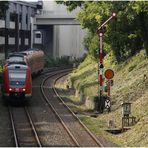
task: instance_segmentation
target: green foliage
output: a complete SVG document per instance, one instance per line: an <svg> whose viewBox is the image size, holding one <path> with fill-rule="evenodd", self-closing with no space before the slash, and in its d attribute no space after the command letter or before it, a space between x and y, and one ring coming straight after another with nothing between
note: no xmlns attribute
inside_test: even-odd
<svg viewBox="0 0 148 148"><path fill-rule="evenodd" d="M85 48L88 49L89 54L95 57L97 57L98 53L98 36L93 34L91 32L89 33L88 34L85 38L84 41Z"/></svg>
<svg viewBox="0 0 148 148"><path fill-rule="evenodd" d="M69 57L63 57L55 59L53 57L45 56L44 59L45 63L45 67L51 67L58 66L69 65L70 63L69 59L67 58Z"/></svg>
<svg viewBox="0 0 148 148"><path fill-rule="evenodd" d="M83 8L82 6L82 10L79 12L77 17L81 24L84 28L88 28L92 33L96 33L97 29L98 28L100 23L107 18L105 17L110 14L110 4L112 3L108 2L108 3L101 1L96 1L92 2L88 1L89 2L85 2ZM104 15L104 11L105 9L105 13Z"/></svg>
<svg viewBox="0 0 148 148"><path fill-rule="evenodd" d="M134 11L138 14L142 12L146 12L147 14L148 10L148 2L146 1L137 1L135 2L131 2L130 5Z"/></svg>
<svg viewBox="0 0 148 148"><path fill-rule="evenodd" d="M85 1L57 1L56 0L57 4L62 4L66 5L68 10L71 11L77 8L78 6L81 7L84 2Z"/></svg>
<svg viewBox="0 0 148 148"><path fill-rule="evenodd" d="M77 15L77 18L83 27L84 28L86 28L90 31L84 41L84 43L89 52L89 54L93 55L94 57L98 57L98 51L99 47L98 46L99 44L97 32L97 28L111 16L112 12L117 12L117 17L116 19L109 22L106 26L106 31L103 37L103 42L104 48L103 50L105 54L111 51L113 51L113 53L116 58L117 62L120 62L125 60L139 52L143 47L143 45L146 51L146 55L148 56L148 28L147 30L148 22L148 1L78 1L60 1L59 3L65 4L68 8L70 11L74 9L79 6L81 7L81 8Z"/></svg>
<svg viewBox="0 0 148 148"><path fill-rule="evenodd" d="M99 50L99 39L97 34L94 34L92 33L90 31L84 39L84 42L85 48L89 51L87 52L98 60ZM111 51L111 49L110 45L105 42L104 43L103 50L103 54L104 56Z"/></svg>
<svg viewBox="0 0 148 148"><path fill-rule="evenodd" d="M147 100L148 92L148 79L144 79L143 76L148 74L148 61L146 57L145 50L141 50L140 52L131 58L119 65L116 64L114 68L112 68L112 64L110 64L111 69L113 69L115 73L114 82L114 86L111 87L111 94L112 110L109 114L105 113L97 117L99 118L88 118L88 113L87 116L83 116L82 120L91 130L97 134L101 134L108 138L115 143L117 143L121 146L148 146L147 135L148 137L148 126L147 122L148 110L148 98ZM97 84L98 83L97 78L97 64L92 59L89 55L84 62L70 75L73 80L73 86L83 92L84 96L88 96L85 105L88 103L88 98L93 102L94 101L92 96L96 96L96 94L98 89ZM113 120L117 128L121 128L121 119L122 113L121 102L128 101L132 103L132 113L131 115L136 117L137 124L133 126L130 126L130 130L117 135L110 134L105 132L105 129L107 129L108 121ZM112 52L106 56L104 60L104 64L106 68L107 63L112 63ZM86 111L92 109L87 106L83 109ZM77 105L77 111L79 112L80 105ZM120 66L120 69L115 68Z"/></svg>
<svg viewBox="0 0 148 148"><path fill-rule="evenodd" d="M130 72L137 66L135 65L131 65L133 66L129 67L128 71Z"/></svg>
<svg viewBox="0 0 148 148"><path fill-rule="evenodd" d="M94 62L94 58L91 56L87 56L85 60L81 63L75 71L74 70L72 74L71 72L70 78L70 82L71 80L72 86L73 86L78 89L82 91L86 91L86 90L88 87L89 85L89 91L86 92L90 94L89 95L93 92L88 92L91 91L90 88L92 86L96 85L95 78L96 80L97 76L95 72L97 67L95 66L97 66L95 60ZM92 79L94 80L92 83Z"/></svg>

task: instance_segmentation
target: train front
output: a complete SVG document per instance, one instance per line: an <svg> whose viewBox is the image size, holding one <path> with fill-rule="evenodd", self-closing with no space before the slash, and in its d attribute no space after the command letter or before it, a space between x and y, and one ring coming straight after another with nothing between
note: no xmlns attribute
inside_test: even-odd
<svg viewBox="0 0 148 148"><path fill-rule="evenodd" d="M3 81L2 90L3 96L5 99L9 99L10 101L17 100L23 100L31 97L32 95L32 86L31 73L30 68L26 65L17 64L13 64L11 65L5 66L3 76Z"/></svg>

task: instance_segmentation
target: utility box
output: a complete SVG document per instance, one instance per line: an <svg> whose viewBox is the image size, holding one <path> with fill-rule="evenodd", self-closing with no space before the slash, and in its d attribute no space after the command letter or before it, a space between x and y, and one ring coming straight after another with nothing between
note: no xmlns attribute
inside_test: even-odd
<svg viewBox="0 0 148 148"><path fill-rule="evenodd" d="M122 113L123 117L129 117L129 116L131 113L131 103L127 102L123 102L122 105Z"/></svg>

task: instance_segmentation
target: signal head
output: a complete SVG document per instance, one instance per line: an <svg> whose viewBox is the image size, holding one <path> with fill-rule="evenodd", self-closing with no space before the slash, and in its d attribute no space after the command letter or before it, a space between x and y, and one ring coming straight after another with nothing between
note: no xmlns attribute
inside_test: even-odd
<svg viewBox="0 0 148 148"><path fill-rule="evenodd" d="M102 37L103 35L102 31L101 33L100 31L99 36Z"/></svg>
<svg viewBox="0 0 148 148"><path fill-rule="evenodd" d="M9 91L12 91L12 88L9 88Z"/></svg>
<svg viewBox="0 0 148 148"><path fill-rule="evenodd" d="M113 17L116 17L117 14L114 12L112 14Z"/></svg>

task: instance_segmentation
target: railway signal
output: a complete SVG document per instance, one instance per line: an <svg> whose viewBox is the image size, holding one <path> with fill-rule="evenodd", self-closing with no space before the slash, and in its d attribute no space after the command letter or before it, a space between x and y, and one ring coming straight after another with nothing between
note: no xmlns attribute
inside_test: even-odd
<svg viewBox="0 0 148 148"><path fill-rule="evenodd" d="M110 96L111 92L110 94L111 90L111 86L113 86L113 82L112 78L114 77L114 71L110 69L108 69L105 71L105 75L104 73L106 80L107 78L106 82L107 88L107 96L108 96L106 100L105 101L105 108L109 110L107 111L110 112L111 108Z"/></svg>
<svg viewBox="0 0 148 148"><path fill-rule="evenodd" d="M105 71L105 75L106 79L112 79L114 76L114 72L112 71L114 70L108 69Z"/></svg>
<svg viewBox="0 0 148 148"><path fill-rule="evenodd" d="M103 47L103 34L104 34L106 30L106 26L105 25L112 19L116 17L116 13L114 11L111 16L97 29L98 34L99 38L99 50L100 48L99 52L99 56L98 71L98 77L100 84L100 91L98 95L98 98L100 98L100 105L98 105L98 109L96 110L103 112L101 109L104 103L102 102L104 101L103 98L103 67L104 69L103 62L103 53L102 55L103 51L102 53Z"/></svg>
<svg viewBox="0 0 148 148"><path fill-rule="evenodd" d="M105 72L105 77L107 80L107 87L108 97L110 97L110 86L113 86L113 80L110 80L114 77L114 73L113 70L109 69L108 68Z"/></svg>

